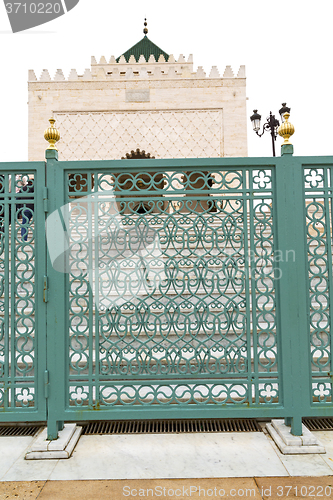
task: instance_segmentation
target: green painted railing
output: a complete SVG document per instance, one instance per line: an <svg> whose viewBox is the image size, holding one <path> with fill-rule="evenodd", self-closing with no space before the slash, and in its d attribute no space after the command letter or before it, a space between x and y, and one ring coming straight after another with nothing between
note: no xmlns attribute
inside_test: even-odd
<svg viewBox="0 0 333 500"><path fill-rule="evenodd" d="M293 156L289 146L284 146L281 158L259 158L139 160L60 162L55 151L46 150L47 162L0 164L1 249L0 346L0 421L47 420L49 437L55 438L64 421L108 419L283 417L291 425L293 434L301 434L301 417L332 415L331 345L332 223L332 157L305 158ZM26 190L28 176L34 189Z"/></svg>

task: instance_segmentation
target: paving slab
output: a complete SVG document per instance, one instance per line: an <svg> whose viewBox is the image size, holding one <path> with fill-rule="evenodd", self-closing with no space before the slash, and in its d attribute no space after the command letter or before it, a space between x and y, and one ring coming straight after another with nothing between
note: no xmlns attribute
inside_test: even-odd
<svg viewBox="0 0 333 500"><path fill-rule="evenodd" d="M323 459L328 466L332 471L331 474L333 474L333 432L331 431L313 431L313 435L314 433L322 443L324 446L326 450L326 454L321 456Z"/></svg>
<svg viewBox="0 0 333 500"><path fill-rule="evenodd" d="M333 476L325 476L321 477L278 477L254 478L259 489L260 494L264 500L282 500L295 498L305 500L332 500L333 496Z"/></svg>
<svg viewBox="0 0 333 500"><path fill-rule="evenodd" d="M22 437L20 436L14 437L0 436L0 480L3 480L3 476L6 474L19 458L21 456L22 456L27 448L33 440L33 437ZM19 477L13 479L24 479ZM29 480L33 478L29 477L26 479Z"/></svg>
<svg viewBox="0 0 333 500"><path fill-rule="evenodd" d="M288 475L287 471L274 451L266 436L262 433L209 433L187 434L110 435L96 436L81 436L71 458L66 461L58 461L49 479L53 480L116 479L140 479L173 478L246 477L279 475Z"/></svg>
<svg viewBox="0 0 333 500"><path fill-rule="evenodd" d="M81 436L71 458L67 460L40 460L30 461L24 460L24 455L33 438L29 437L0 437L0 481L89 480L133 480L203 478L221 478L287 476L333 476L333 431L315 431L316 435L328 450L325 455L284 456L279 451L269 435L262 433L228 433L137 435L119 435Z"/></svg>
<svg viewBox="0 0 333 500"><path fill-rule="evenodd" d="M29 481L33 480L38 481L44 481L49 479L50 475L58 461L59 460L25 460L25 455L28 447L21 448L21 453L14 462L7 467L7 472L1 476L1 481ZM5 463L7 458L2 449L2 443L3 437L0 437L0 464L4 461ZM14 437L10 437L15 448L15 440L23 438Z"/></svg>
<svg viewBox="0 0 333 500"><path fill-rule="evenodd" d="M0 482L0 500L33 500L37 499L46 481L8 481L6 482Z"/></svg>
<svg viewBox="0 0 333 500"><path fill-rule="evenodd" d="M163 498L167 500L172 498L198 500L204 498L222 498L228 496L230 499L233 495L237 499L241 497L262 500L258 488L253 478L226 478L222 479L212 478L207 478L203 479L171 479L151 480L147 479L143 480L112 480L108 481L104 480L92 481L49 481L48 480L37 500L91 500L95 498L99 500L119 500L123 499L136 500L139 498Z"/></svg>

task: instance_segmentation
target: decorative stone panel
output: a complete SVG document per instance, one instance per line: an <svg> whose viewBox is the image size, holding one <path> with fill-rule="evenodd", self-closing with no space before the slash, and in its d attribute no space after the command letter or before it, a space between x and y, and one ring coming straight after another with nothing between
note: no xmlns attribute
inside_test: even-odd
<svg viewBox="0 0 333 500"><path fill-rule="evenodd" d="M214 157L222 156L223 147L222 124L222 109L214 110L147 111L101 112L55 112L54 116L62 137L58 144L59 156L62 160L84 160L119 159L124 156L130 151L138 148L157 158Z"/></svg>
<svg viewBox="0 0 333 500"><path fill-rule="evenodd" d="M149 102L150 100L150 91L149 89L139 90L133 90L130 89L126 90L126 101L129 102Z"/></svg>

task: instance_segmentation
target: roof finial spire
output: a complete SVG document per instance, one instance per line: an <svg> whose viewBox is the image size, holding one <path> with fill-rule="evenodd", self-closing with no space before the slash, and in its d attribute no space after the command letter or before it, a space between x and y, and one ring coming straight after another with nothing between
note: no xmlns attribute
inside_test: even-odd
<svg viewBox="0 0 333 500"><path fill-rule="evenodd" d="M147 25L147 20L145 17L144 22L145 29L144 27L143 32L145 35L146 36L148 32Z"/></svg>

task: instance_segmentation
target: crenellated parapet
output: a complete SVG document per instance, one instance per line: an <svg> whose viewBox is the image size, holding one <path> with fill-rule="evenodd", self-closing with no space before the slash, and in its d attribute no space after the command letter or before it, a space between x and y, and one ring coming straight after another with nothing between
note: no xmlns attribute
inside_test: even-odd
<svg viewBox="0 0 333 500"><path fill-rule="evenodd" d="M91 68L86 69L81 75L74 69L71 70L66 78L62 70L58 69L52 77L48 70L44 69L38 79L33 69L28 71L28 82L48 82L53 81L57 82L66 81L96 81L144 79L156 79L160 80L169 79L224 79L245 78L245 65L241 66L235 75L231 67L227 65L221 76L217 66L213 66L207 75L202 66L199 66L195 72L193 69L193 57L191 54L186 60L182 53L176 61L173 55L169 56L167 62L162 53L156 62L154 55L150 55L148 62L142 54L137 63L134 56L130 56L128 63L123 55L118 60L112 55L108 62L103 55L98 62L94 56L91 57Z"/></svg>
<svg viewBox="0 0 333 500"><path fill-rule="evenodd" d="M104 72L107 78L156 78L160 79L161 77L170 78L182 77L191 78L193 73L193 55L190 55L186 61L184 55L180 54L177 61L173 55L169 55L167 61L162 53L156 60L152 53L147 59L141 54L137 61L134 55L130 56L127 61L123 54L117 61L114 56L111 56L108 62L103 55L98 62L95 57L91 57L91 71L92 75L97 77Z"/></svg>

